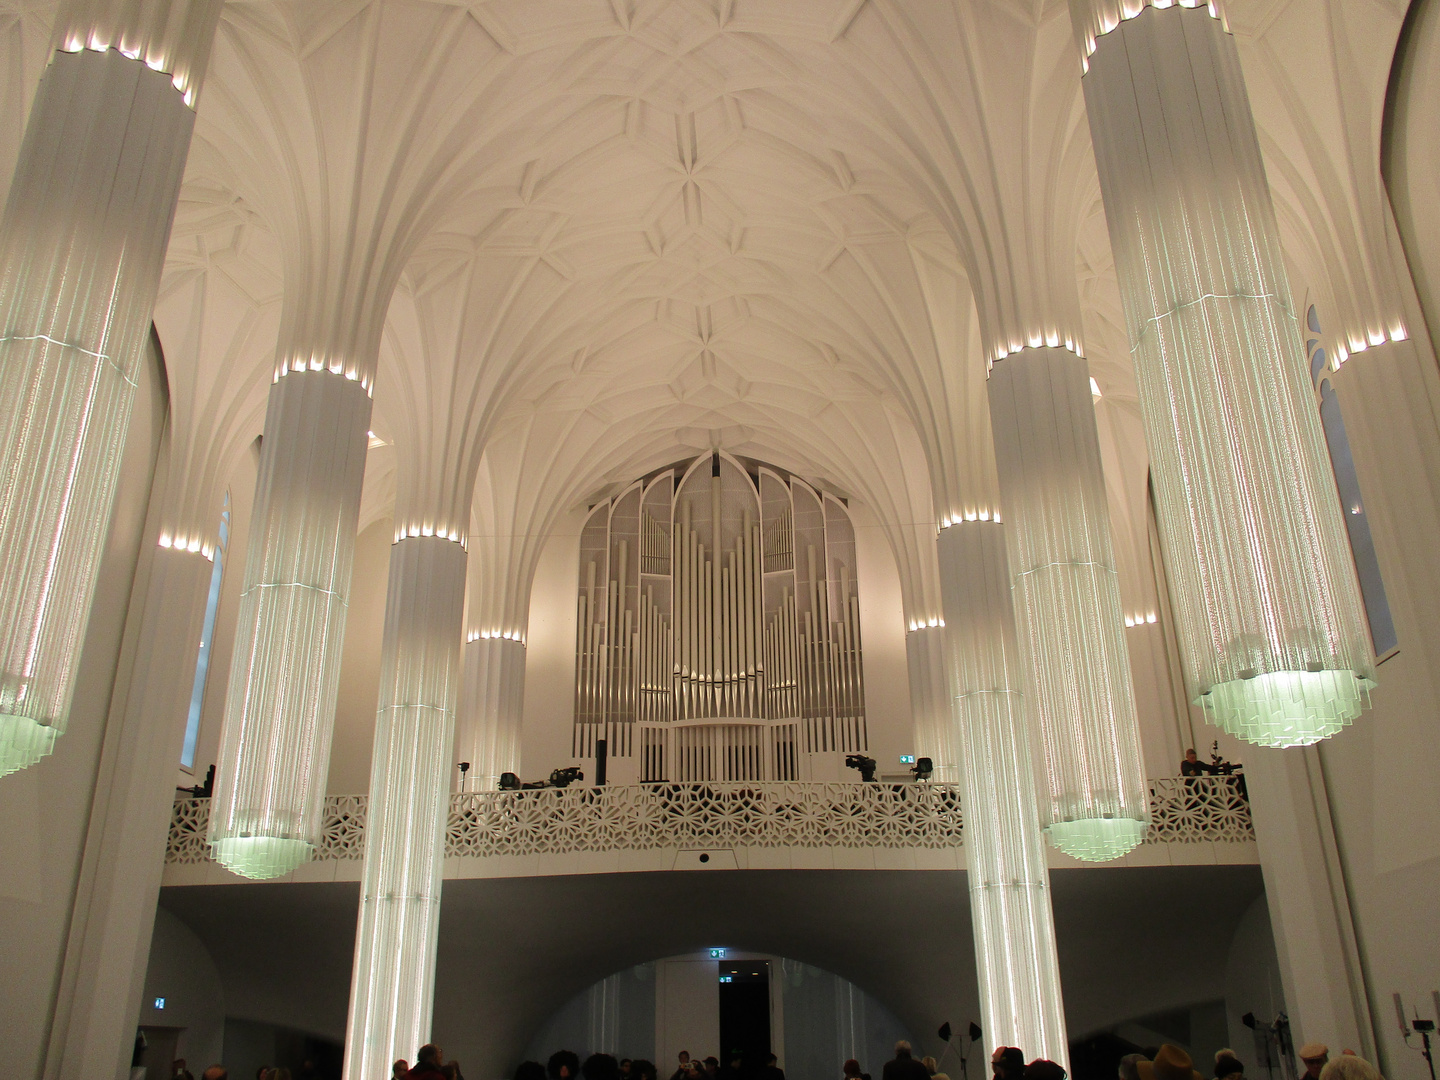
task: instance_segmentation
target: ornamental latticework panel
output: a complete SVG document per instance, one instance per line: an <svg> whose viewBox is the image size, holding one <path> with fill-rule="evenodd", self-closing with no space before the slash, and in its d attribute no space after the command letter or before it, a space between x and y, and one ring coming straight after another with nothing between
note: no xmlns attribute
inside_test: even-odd
<svg viewBox="0 0 1440 1080"><path fill-rule="evenodd" d="M960 794L955 784L760 783L658 784L463 794L453 795L446 838L446 856L496 857L655 849L774 847L815 848L941 848L959 846L963 839ZM1243 778L1238 777L1168 778L1150 781L1152 825L1146 843L1246 842L1255 839ZM357 860L363 858L366 796L331 796L327 797L318 860ZM185 799L175 802L166 861L177 865L208 862L209 799Z"/></svg>

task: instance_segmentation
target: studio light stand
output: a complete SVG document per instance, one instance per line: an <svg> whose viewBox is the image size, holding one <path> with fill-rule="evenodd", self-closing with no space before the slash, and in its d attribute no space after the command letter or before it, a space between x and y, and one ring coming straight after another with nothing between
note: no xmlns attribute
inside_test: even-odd
<svg viewBox="0 0 1440 1080"><path fill-rule="evenodd" d="M1427 1064L1431 1080L1437 1080L1432 1052L1431 1038L1436 1030L1436 1020L1420 1018L1416 1009L1414 1018L1407 1022L1400 992L1394 992L1393 998L1401 1031L1407 1047L1410 1047L1410 1039L1413 1033L1419 1035L1422 1041L1420 1051ZM1440 991L1432 991L1432 999L1435 1005L1437 1018L1440 1018Z"/></svg>
<svg viewBox="0 0 1440 1080"><path fill-rule="evenodd" d="M976 1041L982 1037L982 1031L978 1024L970 1022L968 1026L968 1048L965 1043L966 1035L954 1036L951 1025L947 1020L936 1033L946 1046L937 1065L937 1072L943 1065L946 1055L954 1049L959 1057L962 1080L968 1080L968 1057ZM957 1049L954 1044L957 1037L962 1045Z"/></svg>

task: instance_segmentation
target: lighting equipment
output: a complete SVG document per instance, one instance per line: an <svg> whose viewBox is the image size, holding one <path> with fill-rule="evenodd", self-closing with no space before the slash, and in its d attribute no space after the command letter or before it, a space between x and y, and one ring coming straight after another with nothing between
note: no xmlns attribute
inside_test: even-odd
<svg viewBox="0 0 1440 1080"><path fill-rule="evenodd" d="M499 790L506 791L521 790L521 782L517 774L510 772L503 772L499 779Z"/></svg>
<svg viewBox="0 0 1440 1080"><path fill-rule="evenodd" d="M928 757L920 757L910 770L917 780L925 780L930 778L934 772L933 760Z"/></svg>

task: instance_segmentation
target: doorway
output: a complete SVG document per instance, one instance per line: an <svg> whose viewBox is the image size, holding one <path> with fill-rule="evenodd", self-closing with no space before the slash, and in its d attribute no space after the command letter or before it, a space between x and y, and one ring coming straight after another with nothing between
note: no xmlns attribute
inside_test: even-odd
<svg viewBox="0 0 1440 1080"><path fill-rule="evenodd" d="M770 965L768 961L747 960L719 964L719 1029L722 1068L739 1055L746 1071L758 1070L765 1065L771 1049Z"/></svg>

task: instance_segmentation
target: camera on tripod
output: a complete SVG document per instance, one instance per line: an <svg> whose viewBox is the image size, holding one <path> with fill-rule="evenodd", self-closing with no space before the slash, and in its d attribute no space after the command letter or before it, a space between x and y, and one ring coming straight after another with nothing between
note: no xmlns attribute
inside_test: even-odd
<svg viewBox="0 0 1440 1080"><path fill-rule="evenodd" d="M874 782L877 765L876 759L860 754L848 754L845 758L846 767L858 770L861 776L862 782Z"/></svg>

